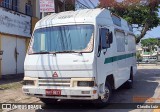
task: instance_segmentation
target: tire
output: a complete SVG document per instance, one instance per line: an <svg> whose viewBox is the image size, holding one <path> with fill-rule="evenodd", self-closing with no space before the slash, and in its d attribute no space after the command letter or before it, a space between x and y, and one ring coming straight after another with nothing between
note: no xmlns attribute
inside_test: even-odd
<svg viewBox="0 0 160 112"><path fill-rule="evenodd" d="M133 70L131 68L130 73L130 79L126 81L128 82L124 82L126 83L124 85L126 89L132 89L133 87Z"/></svg>
<svg viewBox="0 0 160 112"><path fill-rule="evenodd" d="M39 98L40 100L41 101L46 104L56 104L57 103L57 99L44 98Z"/></svg>
<svg viewBox="0 0 160 112"><path fill-rule="evenodd" d="M112 93L112 90L110 84L106 82L105 87L105 91L104 98L100 97L98 97L100 98L96 100L92 103L94 103L96 107L101 108L107 106L107 105L110 101Z"/></svg>

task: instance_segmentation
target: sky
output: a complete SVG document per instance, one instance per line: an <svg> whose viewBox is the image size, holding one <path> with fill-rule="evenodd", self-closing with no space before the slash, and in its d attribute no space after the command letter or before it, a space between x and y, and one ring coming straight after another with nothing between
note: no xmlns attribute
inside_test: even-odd
<svg viewBox="0 0 160 112"><path fill-rule="evenodd" d="M87 7L94 8L95 6L97 6L98 3L99 3L99 0L77 0L79 2L87 6ZM91 3L91 2L93 2ZM95 5L93 6L93 5ZM92 4L93 3L93 4Z"/></svg>
<svg viewBox="0 0 160 112"><path fill-rule="evenodd" d="M150 31L149 30L145 36L145 38L154 37L160 37L160 26L159 26L155 28ZM160 16L160 8L159 10L159 18Z"/></svg>
<svg viewBox="0 0 160 112"><path fill-rule="evenodd" d="M150 37L153 37L153 38L160 37L160 26L156 27L156 28L154 28L152 30L147 32L147 34L145 35L145 38L150 38ZM94 8L94 6L97 6L98 3L99 3L99 0L77 0L83 4L85 4L87 6L91 8ZM134 31L135 34L139 33L137 31ZM117 0L119 2L123 1L123 0ZM159 17L160 17L160 9L159 9ZM93 2L91 3L91 2ZM93 6L93 5L95 5ZM93 3L93 4L92 3Z"/></svg>

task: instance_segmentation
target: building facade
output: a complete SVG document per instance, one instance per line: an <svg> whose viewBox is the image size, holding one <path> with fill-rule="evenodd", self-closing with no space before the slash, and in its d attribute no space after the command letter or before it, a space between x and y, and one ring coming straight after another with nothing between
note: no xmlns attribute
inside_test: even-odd
<svg viewBox="0 0 160 112"><path fill-rule="evenodd" d="M40 3L39 5L40 0L0 0L0 79L4 77L12 76L14 77L18 75L19 76L23 76L24 70L24 61L28 46L30 38L31 38L32 32L37 21L41 18L42 18L42 14L40 11ZM68 10L74 10L74 0L54 0L55 6L55 13Z"/></svg>
<svg viewBox="0 0 160 112"><path fill-rule="evenodd" d="M40 17L39 8L39 4L38 0L0 0L0 49L1 53L0 66L0 78L1 78L9 76L19 75L23 73L24 71L24 61L28 45L31 35L33 29L35 24L38 20Z"/></svg>

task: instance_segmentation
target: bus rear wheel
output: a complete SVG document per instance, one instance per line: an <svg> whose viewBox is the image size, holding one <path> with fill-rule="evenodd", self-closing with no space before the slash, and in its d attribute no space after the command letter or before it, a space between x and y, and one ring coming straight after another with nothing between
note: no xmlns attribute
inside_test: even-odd
<svg viewBox="0 0 160 112"><path fill-rule="evenodd" d="M130 73L130 79L126 81L128 82L125 82L125 88L127 89L129 89L133 88L133 70L131 68Z"/></svg>

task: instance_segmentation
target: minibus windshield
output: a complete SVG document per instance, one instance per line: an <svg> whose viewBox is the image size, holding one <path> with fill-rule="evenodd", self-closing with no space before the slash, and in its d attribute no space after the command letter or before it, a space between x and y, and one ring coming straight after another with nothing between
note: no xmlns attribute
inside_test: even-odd
<svg viewBox="0 0 160 112"><path fill-rule="evenodd" d="M59 26L42 28L35 30L30 47L31 49L31 54L40 54L54 53L58 52L60 53L65 52L63 53L78 52L92 52L93 48L93 35L94 29L93 25L69 25L67 26Z"/></svg>

